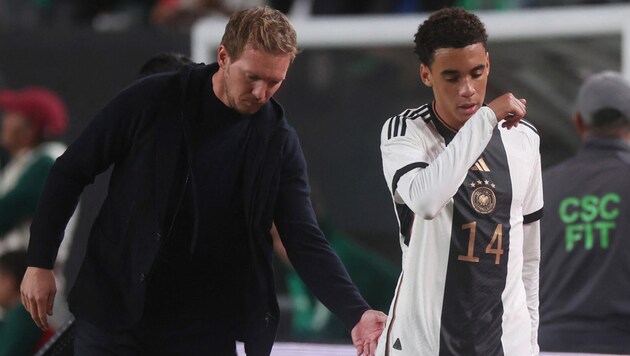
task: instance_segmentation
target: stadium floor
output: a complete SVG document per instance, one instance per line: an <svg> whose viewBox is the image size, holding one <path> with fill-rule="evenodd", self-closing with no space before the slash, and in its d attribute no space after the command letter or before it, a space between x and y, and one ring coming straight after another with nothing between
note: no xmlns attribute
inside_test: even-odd
<svg viewBox="0 0 630 356"><path fill-rule="evenodd" d="M329 356L356 356L356 351L352 345L340 345L318 344L296 343L275 342L271 355L272 356L320 356L324 355ZM559 353L541 352L539 356L614 356L612 355L578 353ZM242 343L238 343L237 346L238 356L245 355Z"/></svg>

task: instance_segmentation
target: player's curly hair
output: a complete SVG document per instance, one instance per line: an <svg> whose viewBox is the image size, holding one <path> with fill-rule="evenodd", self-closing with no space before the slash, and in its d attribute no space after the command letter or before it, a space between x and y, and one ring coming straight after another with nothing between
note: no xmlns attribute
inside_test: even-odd
<svg viewBox="0 0 630 356"><path fill-rule="evenodd" d="M461 8L452 7L450 8L444 8L434 13L418 27L418 30L414 37L415 47L414 51L418 56L421 63L427 66L431 65L434 59L434 53L437 49L444 48L461 48L478 43L482 43L485 49L488 37L484 25L477 16Z"/></svg>

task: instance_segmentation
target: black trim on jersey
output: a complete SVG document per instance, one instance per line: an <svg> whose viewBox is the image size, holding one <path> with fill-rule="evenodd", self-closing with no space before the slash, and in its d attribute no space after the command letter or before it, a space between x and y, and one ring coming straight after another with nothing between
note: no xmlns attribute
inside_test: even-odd
<svg viewBox="0 0 630 356"><path fill-rule="evenodd" d="M394 196L397 188L397 185L400 179L403 175L416 168L424 168L428 166L428 163L422 162L417 162L406 165L398 170L397 170L394 176L392 184L392 193Z"/></svg>
<svg viewBox="0 0 630 356"><path fill-rule="evenodd" d="M409 247L409 243L411 235L411 231L415 215L411 209L407 205L403 204L395 203L396 213L397 213L400 225L400 234L404 236L404 244Z"/></svg>
<svg viewBox="0 0 630 356"><path fill-rule="evenodd" d="M419 116L426 121L426 117L422 116L427 110L427 106L426 104L422 106L415 109L407 109L400 114L389 119L388 128L388 139L399 136L403 136L406 134L407 122L408 119L413 120Z"/></svg>
<svg viewBox="0 0 630 356"><path fill-rule="evenodd" d="M395 118L391 118L389 119L388 132L388 139L391 139L392 137L393 132L392 131L392 123L394 119Z"/></svg>
<svg viewBox="0 0 630 356"><path fill-rule="evenodd" d="M540 134L538 132L534 125L530 122L526 120L523 119L519 121L519 124L523 124L525 126L529 128L533 131L538 135Z"/></svg>
<svg viewBox="0 0 630 356"><path fill-rule="evenodd" d="M524 224L528 224L536 221L541 219L543 216L543 208L542 208L537 211L526 215L524 215L523 220L524 218L523 222Z"/></svg>
<svg viewBox="0 0 630 356"><path fill-rule="evenodd" d="M405 136L406 132L407 124L407 118L403 118L402 121L401 136Z"/></svg>
<svg viewBox="0 0 630 356"><path fill-rule="evenodd" d="M456 133L442 122L434 111L432 105L429 106L431 115L430 121L432 121L438 132L444 139L447 146L452 140L455 137Z"/></svg>
<svg viewBox="0 0 630 356"><path fill-rule="evenodd" d="M395 117L394 133L393 136L399 136L398 134L399 130L400 120L401 120L400 116L399 116Z"/></svg>

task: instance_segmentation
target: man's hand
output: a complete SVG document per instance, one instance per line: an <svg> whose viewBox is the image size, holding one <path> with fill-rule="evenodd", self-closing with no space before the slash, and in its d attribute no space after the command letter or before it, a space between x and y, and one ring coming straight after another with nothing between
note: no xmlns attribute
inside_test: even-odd
<svg viewBox="0 0 630 356"><path fill-rule="evenodd" d="M24 306L29 312L36 325L43 330L48 330L48 321L47 316L52 316L53 304L56 291L56 285L53 270L34 267L28 267L25 273L21 286L21 290L22 302Z"/></svg>
<svg viewBox="0 0 630 356"><path fill-rule="evenodd" d="M492 109L495 113L499 122L503 121L502 126L509 129L518 125L519 121L526 115L526 99L517 99L512 93L507 93L495 99L488 104L488 107Z"/></svg>
<svg viewBox="0 0 630 356"><path fill-rule="evenodd" d="M362 316L359 322L352 329L351 334L354 346L356 347L358 356L374 356L375 354L378 340L384 329L387 321L387 315L379 311L373 310L367 310Z"/></svg>

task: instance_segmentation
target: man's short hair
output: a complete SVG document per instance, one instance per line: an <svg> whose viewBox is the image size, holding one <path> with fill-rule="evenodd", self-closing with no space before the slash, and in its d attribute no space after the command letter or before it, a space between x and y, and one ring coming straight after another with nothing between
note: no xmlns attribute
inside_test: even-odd
<svg viewBox="0 0 630 356"><path fill-rule="evenodd" d="M478 43L482 43L485 49L488 37L484 25L477 16L461 8L444 8L434 13L420 25L414 37L415 47L414 51L418 56L421 63L427 66L431 65L434 59L434 54L437 49L444 48L461 48Z"/></svg>
<svg viewBox="0 0 630 356"><path fill-rule="evenodd" d="M225 30L221 43L226 49L228 55L234 59L238 59L247 45L249 45L253 48L267 53L278 54L284 53L291 55L292 61L298 53L296 32L286 16L281 12L266 6L264 7L255 7L235 12L230 18Z"/></svg>

